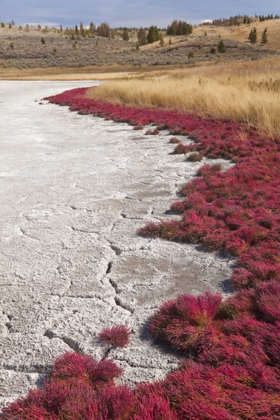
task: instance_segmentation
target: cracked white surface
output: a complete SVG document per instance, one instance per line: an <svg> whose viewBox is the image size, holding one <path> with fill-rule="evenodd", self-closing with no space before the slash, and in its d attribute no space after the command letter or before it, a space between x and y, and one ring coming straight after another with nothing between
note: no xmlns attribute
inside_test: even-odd
<svg viewBox="0 0 280 420"><path fill-rule="evenodd" d="M35 100L79 86L93 85L92 82L0 82L0 143L1 234L0 253L0 285L1 301L0 324L0 403L4 404L24 394L48 372L54 358L69 349L84 351L99 359L108 350L98 344L97 335L103 327L125 323L133 329L132 344L125 350L111 350L110 354L124 369L124 380L132 384L138 381L151 381L163 377L167 371L176 368L177 356L159 349L147 336L145 324L162 301L172 298L183 292L198 293L208 289L224 292L223 281L229 278L231 271L229 261L214 254L201 252L194 246L137 237L136 230L148 222L171 218L165 212L176 199L176 193L183 184L191 179L204 162L195 163L185 162L184 156L171 154L175 146L168 143L169 137L165 131L158 136L145 136L143 131L133 131L132 127L90 116L80 116L64 107L48 104L41 106Z"/></svg>

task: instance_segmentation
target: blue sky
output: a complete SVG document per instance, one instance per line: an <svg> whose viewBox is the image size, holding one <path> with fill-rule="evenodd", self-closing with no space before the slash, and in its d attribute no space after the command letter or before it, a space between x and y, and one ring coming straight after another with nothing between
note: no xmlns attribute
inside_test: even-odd
<svg viewBox="0 0 280 420"><path fill-rule="evenodd" d="M34 23L47 24L51 25L60 24L64 26L70 26L81 21L86 25L91 21L98 24L104 21L109 22L112 27L119 26L146 26L155 24L161 27L165 26L175 18L185 20L195 24L207 19L211 19L221 17L226 17L237 14L245 14L252 15L256 14L280 13L280 0L209 0L205 1L193 0L143 0L139 1L117 0L1 0L0 21L8 22L13 19L17 24Z"/></svg>

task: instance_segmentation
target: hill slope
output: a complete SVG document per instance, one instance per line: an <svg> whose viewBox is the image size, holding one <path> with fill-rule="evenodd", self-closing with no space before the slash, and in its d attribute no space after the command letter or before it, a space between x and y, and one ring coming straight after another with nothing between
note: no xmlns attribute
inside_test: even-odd
<svg viewBox="0 0 280 420"><path fill-rule="evenodd" d="M109 66L116 64L126 67L131 66L158 66L191 64L206 61L221 61L246 59L253 60L265 57L273 53L264 47L257 47L231 39L224 39L226 54L210 54L211 49L216 48L221 39L217 36L202 36L192 35L188 37L172 37L170 46L168 41L161 47L156 44L151 47L144 46L137 52L135 42L126 42L122 40L104 38L100 37L71 39L64 35L51 30L46 33L39 29L20 30L16 27L10 28L0 28L0 68L43 68L60 67L64 68L94 66ZM195 57L189 57L189 53L193 53ZM165 37L167 41L171 37Z"/></svg>
<svg viewBox="0 0 280 420"><path fill-rule="evenodd" d="M217 26L207 25L199 26L194 30L195 35L203 35L206 31L208 36L218 36L220 35L224 38L240 41L239 42L249 43L248 39L250 31L255 27L258 33L258 41L257 45L260 45L262 34L266 27L268 31L268 42L265 46L266 49L274 50L280 52L280 19L274 19L272 20L267 20L262 22L256 21L248 25L246 24L242 24L239 26Z"/></svg>

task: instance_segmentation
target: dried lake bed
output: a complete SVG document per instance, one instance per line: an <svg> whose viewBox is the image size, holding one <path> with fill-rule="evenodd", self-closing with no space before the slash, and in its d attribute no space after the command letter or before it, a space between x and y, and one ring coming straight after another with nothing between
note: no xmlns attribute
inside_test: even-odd
<svg viewBox="0 0 280 420"><path fill-rule="evenodd" d="M41 381L49 371L54 358L66 351L73 350L83 351L97 358L102 358L108 350L98 343L97 336L102 328L123 323L132 328L134 334L130 347L120 350L112 350L109 354L124 370L124 380L128 383L158 379L177 366L178 356L165 351L154 344L148 335L145 327L149 318L163 301L175 297L180 293L198 293L208 290L229 293L228 280L231 273L231 261L212 253L203 252L194 246L142 238L137 235L137 230L148 222L169 219L174 216L166 213L182 185L193 178L198 170L209 158L197 163L186 162L183 155L171 155L174 145L168 143L170 136L164 131L157 136L145 136L145 131L134 131L131 126L71 112L67 108L49 104L39 105L41 98L74 88L98 85L98 82L25 82L0 81L0 183L1 195L0 218L1 227L0 260L0 294L1 298L0 323L0 401L2 405L22 395ZM226 169L230 163L219 161Z"/></svg>

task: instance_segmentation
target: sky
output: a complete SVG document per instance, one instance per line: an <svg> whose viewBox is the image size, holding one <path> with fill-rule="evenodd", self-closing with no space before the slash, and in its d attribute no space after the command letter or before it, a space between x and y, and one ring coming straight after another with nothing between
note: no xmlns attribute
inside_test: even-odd
<svg viewBox="0 0 280 420"><path fill-rule="evenodd" d="M181 19L197 25L204 20L239 14L253 15L258 14L280 14L280 0L195 0L143 0L139 1L123 0L0 0L0 21L8 22L14 20L17 25L29 23L53 26L61 24L70 27L81 22L87 25L91 22L98 24L105 21L112 27L124 26L131 27L149 26L154 24L160 27L165 27L174 19Z"/></svg>

